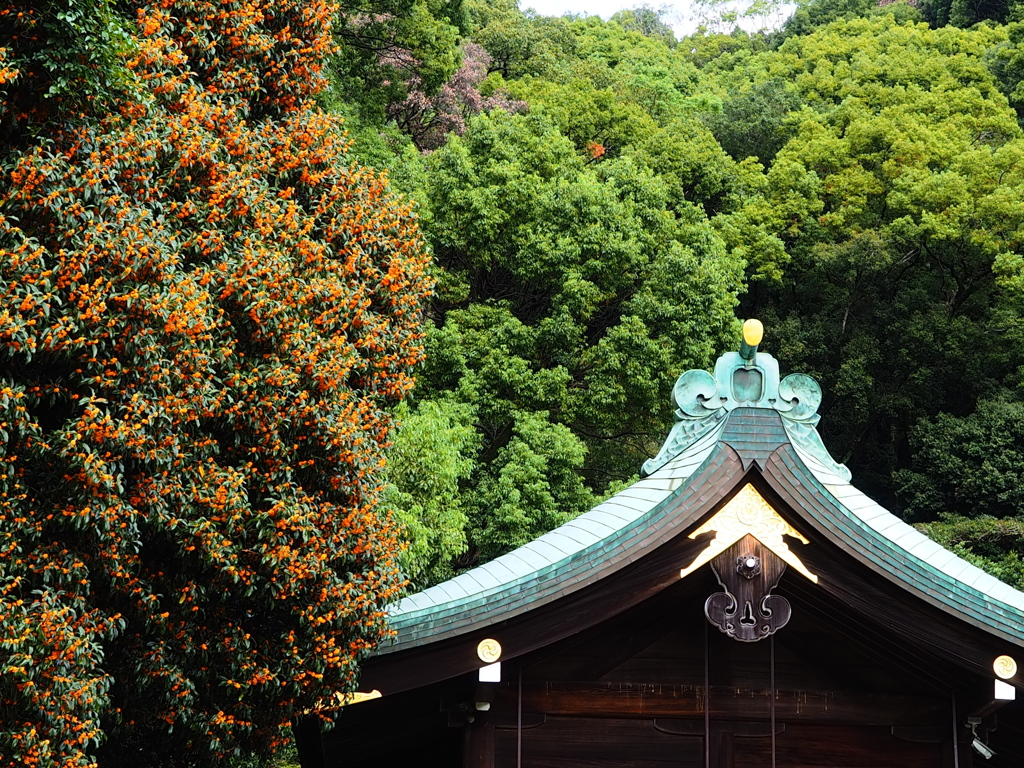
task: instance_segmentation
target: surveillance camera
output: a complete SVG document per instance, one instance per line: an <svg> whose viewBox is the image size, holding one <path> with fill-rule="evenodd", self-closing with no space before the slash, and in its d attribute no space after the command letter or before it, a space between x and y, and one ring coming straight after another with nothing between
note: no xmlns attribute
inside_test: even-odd
<svg viewBox="0 0 1024 768"><path fill-rule="evenodd" d="M972 742L972 748L980 755L986 759L992 758L996 753L987 745L982 742L979 738L975 737Z"/></svg>

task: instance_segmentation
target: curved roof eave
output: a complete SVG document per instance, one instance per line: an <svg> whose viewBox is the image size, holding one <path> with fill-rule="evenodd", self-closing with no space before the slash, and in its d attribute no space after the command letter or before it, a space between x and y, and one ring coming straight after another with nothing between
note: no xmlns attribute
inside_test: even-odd
<svg viewBox="0 0 1024 768"><path fill-rule="evenodd" d="M501 619L510 618L528 610L549 593L565 593L585 586L597 560L608 558L635 529L646 527L653 512L682 489L690 478L698 475L720 444L719 439L727 419L723 419L701 435L685 450L656 472L625 489L590 510L522 547L421 592L406 597L390 609L389 622L398 634L393 644L379 648L378 653L389 653L424 641L469 612L479 611L492 615L501 609Z"/></svg>
<svg viewBox="0 0 1024 768"><path fill-rule="evenodd" d="M790 444L791 452L790 470L802 470L800 480L791 487L803 496L802 508L817 522L832 532L831 536L873 570L943 610L1019 645L1024 644L1024 594L946 549L900 519L848 482L838 482L834 474L794 444Z"/></svg>

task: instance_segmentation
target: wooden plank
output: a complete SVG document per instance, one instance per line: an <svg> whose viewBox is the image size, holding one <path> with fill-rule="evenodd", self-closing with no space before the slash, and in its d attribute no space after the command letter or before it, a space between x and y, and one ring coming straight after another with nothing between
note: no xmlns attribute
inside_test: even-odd
<svg viewBox="0 0 1024 768"><path fill-rule="evenodd" d="M703 740L701 736L667 734L656 730L652 720L575 718L549 718L543 726L522 732L522 768L652 768L703 768ZM517 733L513 730L497 730L496 735L496 753L495 768L515 768L517 764Z"/></svg>
<svg viewBox="0 0 1024 768"><path fill-rule="evenodd" d="M776 764L788 768L818 766L833 768L935 768L942 764L942 745L902 741L893 737L886 727L842 726L793 724L788 725L786 731L778 736L776 742ZM742 755L740 762L749 765L770 765L771 744L768 739L750 740L737 748Z"/></svg>
<svg viewBox="0 0 1024 768"><path fill-rule="evenodd" d="M524 684L522 706L524 712L554 716L665 718L703 717L705 706L703 687L696 686L641 684L558 683ZM937 716L949 703L928 697L863 694L831 691L784 690L777 693L776 719L787 722L858 723L869 725L889 726L908 719L927 720ZM744 720L764 720L770 710L770 691L720 687L711 687L710 713L711 719ZM510 686L498 690L492 716L504 723L517 708L517 691Z"/></svg>

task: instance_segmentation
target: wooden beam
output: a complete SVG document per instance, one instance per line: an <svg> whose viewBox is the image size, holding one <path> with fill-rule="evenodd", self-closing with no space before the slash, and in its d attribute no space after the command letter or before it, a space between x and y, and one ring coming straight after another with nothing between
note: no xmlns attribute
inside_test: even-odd
<svg viewBox="0 0 1024 768"><path fill-rule="evenodd" d="M466 727L463 757L463 768L494 768L495 749L494 744L494 725L484 716L478 718L477 721Z"/></svg>
<svg viewBox="0 0 1024 768"><path fill-rule="evenodd" d="M560 683L530 683L523 686L523 712L556 716L663 718L703 717L706 707L703 687L647 684ZM891 726L912 718L917 722L942 716L949 703L930 697L864 694L835 691L784 690L776 692L776 718L780 721L818 723L857 723L863 725ZM769 710L771 699L769 691L712 686L709 705L711 719L744 720L761 720ZM504 726L509 716L514 716L517 708L517 693L514 688L503 687L498 690L492 713L493 721Z"/></svg>
<svg viewBox="0 0 1024 768"><path fill-rule="evenodd" d="M314 715L298 716L293 722L292 731L294 740L300 763L303 768L325 768L326 764L321 737L320 719Z"/></svg>

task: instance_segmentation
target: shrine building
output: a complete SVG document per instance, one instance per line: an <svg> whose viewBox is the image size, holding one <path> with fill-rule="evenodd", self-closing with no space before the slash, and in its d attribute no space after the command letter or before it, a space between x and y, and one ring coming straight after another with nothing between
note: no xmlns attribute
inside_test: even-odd
<svg viewBox="0 0 1024 768"><path fill-rule="evenodd" d="M812 768L1024 768L1024 706L1014 699L1024 684L1024 595L946 550L858 491L847 469L831 458L816 431L821 391L814 379L799 373L780 378L777 360L759 350L760 323L747 321L740 351L722 355L713 372L688 371L675 383L676 422L659 454L644 464L643 479L579 517L517 550L403 600L391 610L395 641L364 662L360 690L338 714L336 727L322 734L312 720L295 729L302 768Z"/></svg>

